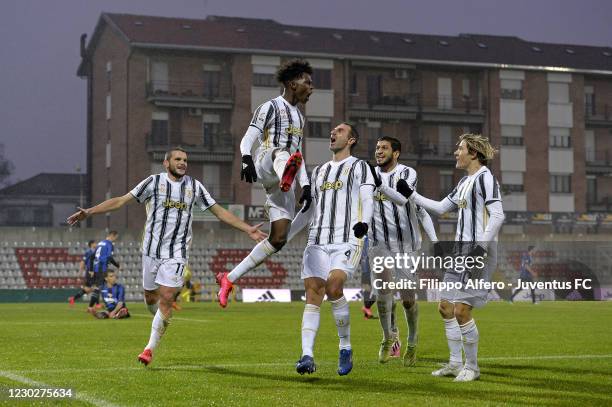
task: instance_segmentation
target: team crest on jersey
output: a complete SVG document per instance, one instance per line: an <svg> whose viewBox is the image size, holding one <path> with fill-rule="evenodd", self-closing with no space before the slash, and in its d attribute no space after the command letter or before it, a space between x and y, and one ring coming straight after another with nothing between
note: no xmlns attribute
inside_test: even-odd
<svg viewBox="0 0 612 407"><path fill-rule="evenodd" d="M185 195L187 199L191 199L193 197L193 193L192 188L191 190L190 188L185 190Z"/></svg>
<svg viewBox="0 0 612 407"><path fill-rule="evenodd" d="M162 184L159 185L159 192L162 194L166 193L166 185L162 183Z"/></svg>
<svg viewBox="0 0 612 407"><path fill-rule="evenodd" d="M349 174L350 170L350 168L346 168L342 171L342 175L345 176L347 176Z"/></svg>
<svg viewBox="0 0 612 407"><path fill-rule="evenodd" d="M387 200L387 196L384 194L380 192L377 192L374 197L375 200L378 201L385 201Z"/></svg>
<svg viewBox="0 0 612 407"><path fill-rule="evenodd" d="M328 181L324 183L320 186L320 190L322 191L334 189L332 190L338 190L342 188L344 183L340 180L337 181L333 182Z"/></svg>

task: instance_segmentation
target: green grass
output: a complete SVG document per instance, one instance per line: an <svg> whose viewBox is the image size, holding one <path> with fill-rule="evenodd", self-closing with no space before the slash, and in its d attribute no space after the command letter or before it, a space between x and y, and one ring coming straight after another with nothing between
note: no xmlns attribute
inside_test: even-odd
<svg viewBox="0 0 612 407"><path fill-rule="evenodd" d="M448 354L442 323L432 302L420 304L420 339L418 365L413 368L403 368L399 359L380 366L376 360L381 333L377 320L364 321L359 311L360 304L351 303L354 370L348 377L336 375L337 339L329 304L324 304L315 353L318 370L313 376L295 374L294 364L300 355L300 329L303 304L232 304L224 311L215 304L188 304L175 317L155 355L153 364L145 369L135 361L148 339L151 319L142 304L131 304L132 318L127 320L95 320L84 312L84 304L71 309L65 304L0 304L0 405L29 405L32 400L15 403L6 396L8 387L33 387L8 379L7 372L54 387L70 387L86 399L62 401L45 399L40 405L88 405L87 398L117 405L143 406L148 405L304 405L398 406L403 405L534 405L545 406L568 405L612 405L612 302L551 302L538 305L493 303L474 312L480 333L481 381L455 384L450 378L433 378L430 373ZM400 326L403 338L406 331L403 317Z"/></svg>

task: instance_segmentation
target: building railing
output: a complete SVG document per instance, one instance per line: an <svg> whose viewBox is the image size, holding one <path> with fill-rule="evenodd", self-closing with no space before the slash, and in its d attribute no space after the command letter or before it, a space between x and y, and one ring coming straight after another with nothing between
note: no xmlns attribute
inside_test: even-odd
<svg viewBox="0 0 612 407"><path fill-rule="evenodd" d="M597 200L599 201L591 202L587 201L587 212L612 212L612 197L607 196Z"/></svg>
<svg viewBox="0 0 612 407"><path fill-rule="evenodd" d="M601 165L612 166L612 152L608 150L599 150L587 148L585 152L586 154L586 163L593 165Z"/></svg>
<svg viewBox="0 0 612 407"><path fill-rule="evenodd" d="M588 120L599 120L612 121L612 105L605 103L594 103L587 102L585 105L585 118Z"/></svg>
<svg viewBox="0 0 612 407"><path fill-rule="evenodd" d="M230 81L211 82L201 81L166 81L155 80L147 82L147 96L148 98L173 96L171 97L198 98L206 99L212 101L219 99L233 99L234 96L233 87Z"/></svg>
<svg viewBox="0 0 612 407"><path fill-rule="evenodd" d="M349 103L351 107L356 107L366 105L370 108L374 106L389 107L401 107L412 108L416 110L441 111L472 113L482 113L486 105L484 98L480 100L466 96L450 96L440 95L436 97L424 98L421 94L415 93L409 93L405 94L377 96L363 95L349 95Z"/></svg>

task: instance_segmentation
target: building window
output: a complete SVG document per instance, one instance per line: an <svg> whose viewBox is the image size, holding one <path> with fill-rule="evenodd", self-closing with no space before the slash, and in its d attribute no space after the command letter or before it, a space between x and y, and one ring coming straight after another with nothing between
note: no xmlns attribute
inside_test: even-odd
<svg viewBox="0 0 612 407"><path fill-rule="evenodd" d="M585 112L587 116L593 116L596 114L595 105L595 98L594 87L592 86L586 86L584 87L585 97Z"/></svg>
<svg viewBox="0 0 612 407"><path fill-rule="evenodd" d="M442 110L452 109L453 105L452 96L452 82L451 78L438 77L437 81L438 89L438 109L444 109Z"/></svg>
<svg viewBox="0 0 612 407"><path fill-rule="evenodd" d="M329 138L331 130L331 125L329 121L314 121L310 119L307 122L308 126L308 130L307 137L310 138Z"/></svg>
<svg viewBox="0 0 612 407"><path fill-rule="evenodd" d="M548 82L549 89L549 103L569 103L569 83L564 83Z"/></svg>
<svg viewBox="0 0 612 407"><path fill-rule="evenodd" d="M571 193L571 175L550 175L550 193Z"/></svg>
<svg viewBox="0 0 612 407"><path fill-rule="evenodd" d="M106 66L106 72L107 86L107 90L109 93L111 89L112 71L112 63L111 61L107 61Z"/></svg>
<svg viewBox="0 0 612 407"><path fill-rule="evenodd" d="M522 81L517 79L501 79L501 93L500 97L503 99L523 99Z"/></svg>
<svg viewBox="0 0 612 407"><path fill-rule="evenodd" d="M587 176L587 180L586 178L587 184L586 183L587 194L586 198L587 200L587 204L591 204L592 205L597 203L597 181L596 177L592 176Z"/></svg>
<svg viewBox="0 0 612 407"><path fill-rule="evenodd" d="M571 148L570 128L559 128L551 127L549 130L549 146L559 148Z"/></svg>
<svg viewBox="0 0 612 407"><path fill-rule="evenodd" d="M203 97L219 97L220 79L220 71L203 71Z"/></svg>
<svg viewBox="0 0 612 407"><path fill-rule="evenodd" d="M279 83L276 80L275 74L263 73L253 73L253 86L260 87L279 87Z"/></svg>
<svg viewBox="0 0 612 407"><path fill-rule="evenodd" d="M313 76L312 74L313 85L315 89L332 89L331 82L331 77L332 71L328 69L313 69Z"/></svg>
<svg viewBox="0 0 612 407"><path fill-rule="evenodd" d="M153 119L152 122L150 143L151 145L160 146L168 145L169 143L168 124L168 120L163 120Z"/></svg>
<svg viewBox="0 0 612 407"><path fill-rule="evenodd" d="M522 126L508 125L501 125L501 144L508 146L521 146L525 143L523 141Z"/></svg>
<svg viewBox="0 0 612 407"><path fill-rule="evenodd" d="M382 98L382 77L379 75L367 75L367 95L368 103L372 104L373 103L378 103Z"/></svg>
<svg viewBox="0 0 612 407"><path fill-rule="evenodd" d="M451 171L440 171L440 197L445 197L452 191L453 187L453 172Z"/></svg>
<svg viewBox="0 0 612 407"><path fill-rule="evenodd" d="M357 73L355 72L353 72L350 77L350 93L356 95L354 94L358 94L358 80Z"/></svg>
<svg viewBox="0 0 612 407"><path fill-rule="evenodd" d="M203 145L206 147L214 147L218 138L219 134L219 123L211 122L202 122L203 140Z"/></svg>
<svg viewBox="0 0 612 407"><path fill-rule="evenodd" d="M524 192L523 177L523 172L515 171L504 171L502 174L502 183L504 192L508 193L515 192Z"/></svg>
<svg viewBox="0 0 612 407"><path fill-rule="evenodd" d="M109 120L111 119L111 95L110 93L106 95L106 119Z"/></svg>

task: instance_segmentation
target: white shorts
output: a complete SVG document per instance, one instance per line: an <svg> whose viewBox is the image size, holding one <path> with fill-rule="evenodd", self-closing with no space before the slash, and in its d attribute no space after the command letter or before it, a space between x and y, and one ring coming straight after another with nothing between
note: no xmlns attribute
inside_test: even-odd
<svg viewBox="0 0 612 407"><path fill-rule="evenodd" d="M281 219L287 219L292 220L295 215L295 207L296 203L295 192L295 181L292 185L291 189L286 192L281 191L279 186L280 182L279 178L273 167L273 161L272 157L275 151L280 151L282 148L269 148L259 152L255 162L255 166L258 177L258 181L262 184L266 192L267 200L265 204L265 208L271 222Z"/></svg>
<svg viewBox="0 0 612 407"><path fill-rule="evenodd" d="M181 258L159 259L144 255L142 256L143 276L143 288L148 291L152 291L157 289L161 286L180 288L183 284L183 274L186 260Z"/></svg>
<svg viewBox="0 0 612 407"><path fill-rule="evenodd" d="M341 243L339 244L315 245L308 245L304 251L303 262L303 267L301 275L301 279L316 277L326 280L331 270L341 270L345 272L348 277L352 276L358 268L360 262L362 251L362 247L349 243Z"/></svg>

